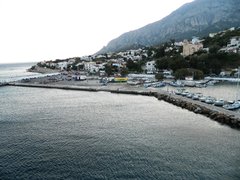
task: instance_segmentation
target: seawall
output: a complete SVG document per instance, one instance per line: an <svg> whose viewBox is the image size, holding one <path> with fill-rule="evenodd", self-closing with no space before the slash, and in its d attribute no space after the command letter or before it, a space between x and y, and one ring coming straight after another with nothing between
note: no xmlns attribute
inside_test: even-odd
<svg viewBox="0 0 240 180"><path fill-rule="evenodd" d="M204 103L199 101L195 101L191 99L177 95L169 93L165 91L151 91L147 89L140 91L142 90L133 89L135 90L129 89L130 90L122 89L112 89L107 87L109 86L103 87L93 87L79 86L59 85L39 84L17 83L10 83L7 85L12 86L30 87L41 88L46 88L57 89L72 90L89 91L93 92L102 91L114 93L127 94L136 95L151 96L155 97L159 100L162 100L166 102L170 103L174 105L188 110L194 112L194 113L203 115L209 118L222 124L224 124L234 128L240 129L240 113L235 112L226 110L220 107L218 107Z"/></svg>

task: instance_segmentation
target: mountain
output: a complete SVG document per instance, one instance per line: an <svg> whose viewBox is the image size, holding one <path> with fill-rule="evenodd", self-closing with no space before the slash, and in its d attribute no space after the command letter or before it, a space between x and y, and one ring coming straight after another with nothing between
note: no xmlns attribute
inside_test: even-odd
<svg viewBox="0 0 240 180"><path fill-rule="evenodd" d="M117 52L129 49L129 47L147 46L151 46L158 45L171 39L182 40L186 38L190 38L193 36L198 36L200 37L208 35L211 32L216 32L232 27L240 27L240 5L239 0L197 0L186 4L181 7L166 17L161 20L145 26L139 29L125 33L109 42L107 46L103 47L97 54L111 52Z"/></svg>

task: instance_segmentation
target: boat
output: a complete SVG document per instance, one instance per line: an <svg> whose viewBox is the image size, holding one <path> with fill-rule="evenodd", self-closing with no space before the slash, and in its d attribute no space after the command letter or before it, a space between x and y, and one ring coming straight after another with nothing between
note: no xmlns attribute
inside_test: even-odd
<svg viewBox="0 0 240 180"><path fill-rule="evenodd" d="M152 85L152 83L145 83L144 86L146 88L153 86Z"/></svg>
<svg viewBox="0 0 240 180"><path fill-rule="evenodd" d="M205 102L206 98L206 96L202 96L198 99L202 102Z"/></svg>
<svg viewBox="0 0 240 180"><path fill-rule="evenodd" d="M230 103L223 105L223 109L224 108L228 110L235 110L240 108L240 102L238 99L237 101L238 97L238 94L239 82L238 80L237 82L237 88L236 99L233 103ZM238 69L238 79L239 81L240 75L240 66Z"/></svg>
<svg viewBox="0 0 240 180"><path fill-rule="evenodd" d="M196 84L195 81L184 81L184 85L190 87L195 87Z"/></svg>
<svg viewBox="0 0 240 180"><path fill-rule="evenodd" d="M194 93L189 93L185 96L188 98L192 98L193 94Z"/></svg>
<svg viewBox="0 0 240 180"><path fill-rule="evenodd" d="M198 88L203 88L208 86L205 84L196 84L195 86Z"/></svg>
<svg viewBox="0 0 240 180"><path fill-rule="evenodd" d="M214 104L216 106L222 106L226 103L225 102L223 99L219 99L215 101Z"/></svg>
<svg viewBox="0 0 240 180"><path fill-rule="evenodd" d="M207 83L208 86L212 86L216 84L217 83L218 83L220 82L215 80L211 80L208 82Z"/></svg>
<svg viewBox="0 0 240 180"><path fill-rule="evenodd" d="M175 91L176 96L177 95L181 95L183 92L184 91L186 90L182 88L178 89Z"/></svg>
<svg viewBox="0 0 240 180"><path fill-rule="evenodd" d="M229 110L235 110L240 108L240 102L238 101L236 101L232 104L227 104L223 105L223 108Z"/></svg>
<svg viewBox="0 0 240 180"><path fill-rule="evenodd" d="M195 93L194 95L193 93L192 99L195 100L199 100L202 96L202 94L200 93Z"/></svg>
<svg viewBox="0 0 240 180"><path fill-rule="evenodd" d="M129 85L139 85L140 83L140 81L134 81L130 80L132 81L128 80L127 83Z"/></svg>
<svg viewBox="0 0 240 180"><path fill-rule="evenodd" d="M184 91L180 94L183 96L187 96L189 93L189 91Z"/></svg>
<svg viewBox="0 0 240 180"><path fill-rule="evenodd" d="M184 87L184 84L179 81L173 81L169 83L170 86L177 87Z"/></svg>
<svg viewBox="0 0 240 180"><path fill-rule="evenodd" d="M214 104L216 100L216 99L210 96L208 96L207 98L206 96L205 103L210 104Z"/></svg>
<svg viewBox="0 0 240 180"><path fill-rule="evenodd" d="M153 87L156 88L164 87L166 84L163 82L156 82L158 83L153 83Z"/></svg>

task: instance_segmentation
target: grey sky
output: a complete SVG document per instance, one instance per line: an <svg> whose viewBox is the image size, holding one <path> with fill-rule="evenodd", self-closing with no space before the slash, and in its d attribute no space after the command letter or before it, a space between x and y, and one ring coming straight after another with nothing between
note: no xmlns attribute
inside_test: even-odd
<svg viewBox="0 0 240 180"><path fill-rule="evenodd" d="M92 54L99 50L111 40L125 32L133 30L161 19L182 5L193 0L103 0L0 0L0 21L1 25L0 32L0 63L17 62L28 62L87 55Z"/></svg>

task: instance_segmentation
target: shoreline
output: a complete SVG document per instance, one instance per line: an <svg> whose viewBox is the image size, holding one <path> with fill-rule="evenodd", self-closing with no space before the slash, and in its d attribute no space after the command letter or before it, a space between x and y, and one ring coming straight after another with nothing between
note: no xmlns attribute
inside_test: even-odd
<svg viewBox="0 0 240 180"><path fill-rule="evenodd" d="M187 98L162 90L155 91L152 89L143 89L136 87L137 88L124 87L123 85L113 86L85 86L87 85L80 86L74 85L52 84L43 84L25 83L15 82L13 83L9 83L5 85L8 86L30 87L35 88L47 88L54 89L73 90L83 91L98 92L107 92L119 94L141 95L146 96L151 96L156 98L161 101L162 100L171 104L188 110L194 113L203 115L209 118L222 124L227 125L233 128L240 129L240 114L233 111L229 111L222 108L210 105L199 101L195 101L191 99Z"/></svg>
<svg viewBox="0 0 240 180"><path fill-rule="evenodd" d="M28 72L37 73L44 74L57 73L61 73L59 72L61 71L52 69L40 67L39 66L35 66L34 69L28 68L30 69L27 69Z"/></svg>

